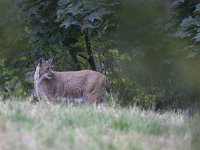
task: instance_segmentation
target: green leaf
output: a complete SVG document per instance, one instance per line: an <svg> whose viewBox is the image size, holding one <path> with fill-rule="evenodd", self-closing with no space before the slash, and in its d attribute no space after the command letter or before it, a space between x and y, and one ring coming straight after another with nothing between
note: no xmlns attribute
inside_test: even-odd
<svg viewBox="0 0 200 150"><path fill-rule="evenodd" d="M193 27L193 25L195 22L195 21L190 15L189 17L184 19L180 25L181 28L187 29Z"/></svg>
<svg viewBox="0 0 200 150"><path fill-rule="evenodd" d="M32 7L29 9L28 15L29 17L33 15L36 15L38 11L40 6L38 5L36 5Z"/></svg>
<svg viewBox="0 0 200 150"><path fill-rule="evenodd" d="M200 3L196 5L196 9L194 11L195 14L200 14Z"/></svg>
<svg viewBox="0 0 200 150"><path fill-rule="evenodd" d="M87 22L83 23L83 25L81 27L82 30L87 29L95 29L96 27L92 24L88 22Z"/></svg>
<svg viewBox="0 0 200 150"><path fill-rule="evenodd" d="M193 37L194 40L198 42L200 42L200 33L197 33L195 37Z"/></svg>
<svg viewBox="0 0 200 150"><path fill-rule="evenodd" d="M181 38L189 37L191 34L189 32L180 30L173 35Z"/></svg>
<svg viewBox="0 0 200 150"><path fill-rule="evenodd" d="M67 4L71 2L73 0L59 0L58 3L59 6L62 6Z"/></svg>
<svg viewBox="0 0 200 150"><path fill-rule="evenodd" d="M107 11L105 8L101 8L95 11L84 19L87 20L88 20L92 22L92 23L96 20L100 20L101 22L103 16L104 17L106 15L110 15L111 13L111 11Z"/></svg>
<svg viewBox="0 0 200 150"><path fill-rule="evenodd" d="M60 26L61 27L63 27L67 29L71 24L72 26L72 23L74 20L72 16L68 16L67 19L64 20Z"/></svg>
<svg viewBox="0 0 200 150"><path fill-rule="evenodd" d="M77 15L80 11L82 6L81 3L76 3L78 4L71 4L65 9L66 11L66 13L71 14L73 16Z"/></svg>
<svg viewBox="0 0 200 150"><path fill-rule="evenodd" d="M61 9L57 10L57 13L56 13L58 17L63 16L65 12L65 10Z"/></svg>
<svg viewBox="0 0 200 150"><path fill-rule="evenodd" d="M26 56L22 56L21 58L20 56L20 60L25 61L27 60L27 57Z"/></svg>
<svg viewBox="0 0 200 150"><path fill-rule="evenodd" d="M196 26L200 26L200 17L198 16L197 16L193 18L190 16L189 17L184 19L180 25L181 28L185 30L191 29L192 28Z"/></svg>

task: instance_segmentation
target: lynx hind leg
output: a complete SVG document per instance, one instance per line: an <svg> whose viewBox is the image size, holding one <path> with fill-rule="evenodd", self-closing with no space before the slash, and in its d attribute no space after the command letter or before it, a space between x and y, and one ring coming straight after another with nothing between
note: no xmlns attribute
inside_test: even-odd
<svg viewBox="0 0 200 150"><path fill-rule="evenodd" d="M66 97L62 98L62 101L67 104L72 104L79 105L87 103L86 102L85 98L81 97L77 98L71 97Z"/></svg>
<svg viewBox="0 0 200 150"><path fill-rule="evenodd" d="M98 104L100 100L99 101L99 96L95 94L84 94L83 96L86 101L87 104L94 104L94 103Z"/></svg>
<svg viewBox="0 0 200 150"><path fill-rule="evenodd" d="M77 98L74 98L74 103L78 105L85 104L86 102L85 98L81 97Z"/></svg>

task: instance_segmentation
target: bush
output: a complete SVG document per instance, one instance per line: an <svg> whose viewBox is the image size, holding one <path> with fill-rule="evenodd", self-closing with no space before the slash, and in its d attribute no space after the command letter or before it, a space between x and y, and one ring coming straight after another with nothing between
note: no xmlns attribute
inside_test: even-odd
<svg viewBox="0 0 200 150"><path fill-rule="evenodd" d="M25 81L23 79L23 75L22 71L18 71L12 68L5 66L5 60L0 60L0 99L5 99L11 96L26 96L27 94L24 90L25 86L22 84L27 85Z"/></svg>

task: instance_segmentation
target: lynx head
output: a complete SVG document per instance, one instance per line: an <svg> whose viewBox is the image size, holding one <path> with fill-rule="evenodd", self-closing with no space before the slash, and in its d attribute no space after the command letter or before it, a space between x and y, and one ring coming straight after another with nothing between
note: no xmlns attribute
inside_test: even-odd
<svg viewBox="0 0 200 150"><path fill-rule="evenodd" d="M45 61L43 60L39 62L37 67L39 68L39 78L40 80L45 79L51 79L53 76L53 70L52 59L47 60L49 61Z"/></svg>

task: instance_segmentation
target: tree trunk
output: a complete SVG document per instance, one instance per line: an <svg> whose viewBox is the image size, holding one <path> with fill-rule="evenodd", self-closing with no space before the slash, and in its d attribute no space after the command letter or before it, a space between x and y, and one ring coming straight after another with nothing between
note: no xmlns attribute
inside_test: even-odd
<svg viewBox="0 0 200 150"><path fill-rule="evenodd" d="M91 45L88 33L87 31L84 35L86 47L88 55L88 61L92 70L96 70L96 66L94 58L93 53L91 49Z"/></svg>
<svg viewBox="0 0 200 150"><path fill-rule="evenodd" d="M75 70L78 70L76 71L81 70L80 64L77 58L77 55L75 53L74 55L71 49L69 51L71 56L73 60L75 65L73 66L75 66Z"/></svg>

